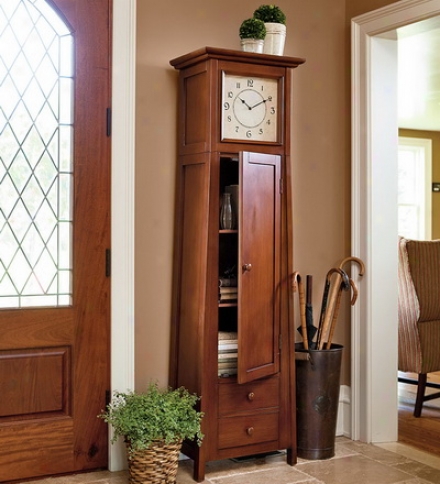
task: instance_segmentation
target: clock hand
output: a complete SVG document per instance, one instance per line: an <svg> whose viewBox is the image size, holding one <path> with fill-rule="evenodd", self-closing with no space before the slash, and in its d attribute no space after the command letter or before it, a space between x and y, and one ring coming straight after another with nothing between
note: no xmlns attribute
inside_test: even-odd
<svg viewBox="0 0 440 484"><path fill-rule="evenodd" d="M250 109L253 109L258 106L262 104L267 102L268 100L269 99L265 99L261 101L251 107Z"/></svg>
<svg viewBox="0 0 440 484"><path fill-rule="evenodd" d="M251 107L247 104L245 100L241 99L239 95L238 98L245 106L246 104L246 107L250 110L253 108Z"/></svg>

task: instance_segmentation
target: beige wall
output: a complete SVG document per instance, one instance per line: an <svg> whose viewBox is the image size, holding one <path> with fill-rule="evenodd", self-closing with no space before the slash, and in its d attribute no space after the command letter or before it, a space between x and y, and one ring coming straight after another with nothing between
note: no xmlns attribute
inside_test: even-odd
<svg viewBox="0 0 440 484"><path fill-rule="evenodd" d="M136 218L135 287L136 387L141 390L151 378L167 384L170 325L173 239L173 211L176 161L177 73L169 65L169 60L206 45L235 49L239 48L238 29L242 20L251 16L259 2L228 0L189 0L182 2L167 0L156 2L153 10L148 0L137 0L137 10L136 179ZM288 30L285 55L306 58L306 63L295 70L293 78L292 162L293 166L294 231L294 266L303 274L313 274L315 282L314 299L315 314L319 312L323 282L327 271L350 253L350 53L349 18L393 2L374 0L328 0L305 2L298 0L280 0L277 4L286 12ZM350 332L348 300L345 300L334 341L345 346L342 383L349 384Z"/></svg>
<svg viewBox="0 0 440 484"><path fill-rule="evenodd" d="M346 7L347 19L350 20L350 19L368 12L379 9L385 6L394 3L398 3L388 0L346 0Z"/></svg>

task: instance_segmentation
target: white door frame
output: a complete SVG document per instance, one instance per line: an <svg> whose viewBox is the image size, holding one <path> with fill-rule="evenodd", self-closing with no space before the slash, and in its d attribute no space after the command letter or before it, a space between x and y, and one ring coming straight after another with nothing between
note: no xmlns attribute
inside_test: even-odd
<svg viewBox="0 0 440 484"><path fill-rule="evenodd" d="M135 90L136 38L136 0L113 0L113 51L112 74L112 183L111 212L112 244L111 321L111 388L123 391L134 388L134 181L135 159ZM114 471L123 469L126 465L125 449L122 443L118 445L111 445L109 449L109 470Z"/></svg>
<svg viewBox="0 0 440 484"><path fill-rule="evenodd" d="M397 223L395 197L397 148L397 55L396 40L392 33L396 28L440 15L440 0L402 0L391 5L352 19L352 253L365 261L367 271L362 284L362 301L352 309L352 439L368 442L397 441Z"/></svg>

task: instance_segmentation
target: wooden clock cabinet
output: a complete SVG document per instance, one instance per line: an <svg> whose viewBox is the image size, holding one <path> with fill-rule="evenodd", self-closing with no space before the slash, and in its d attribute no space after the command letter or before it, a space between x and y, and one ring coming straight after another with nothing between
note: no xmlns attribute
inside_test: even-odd
<svg viewBox="0 0 440 484"><path fill-rule="evenodd" d="M170 385L174 387L183 386L201 396L200 409L204 414L202 429L205 436L200 448L193 442L184 442L183 452L194 460L194 480L204 480L205 462L287 449L287 463L293 465L296 461L294 330L291 302L292 245L290 150L291 85L292 69L305 62L299 58L276 56L206 47L170 61L171 65L179 70L178 160L172 329L171 340ZM234 219L231 226L222 229L220 219L222 194L232 192ZM226 297L221 289L225 285L235 287ZM227 358L219 355L219 347L224 348ZM222 343L223 336L227 339L229 346Z"/></svg>

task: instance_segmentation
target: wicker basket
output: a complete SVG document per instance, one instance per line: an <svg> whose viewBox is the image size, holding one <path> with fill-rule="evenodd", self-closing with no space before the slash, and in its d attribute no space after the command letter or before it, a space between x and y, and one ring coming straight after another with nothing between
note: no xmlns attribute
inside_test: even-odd
<svg viewBox="0 0 440 484"><path fill-rule="evenodd" d="M149 449L137 451L131 451L128 453L129 473L129 480L130 484L175 484L178 466L178 460L182 442L167 444L161 441L155 441Z"/></svg>

